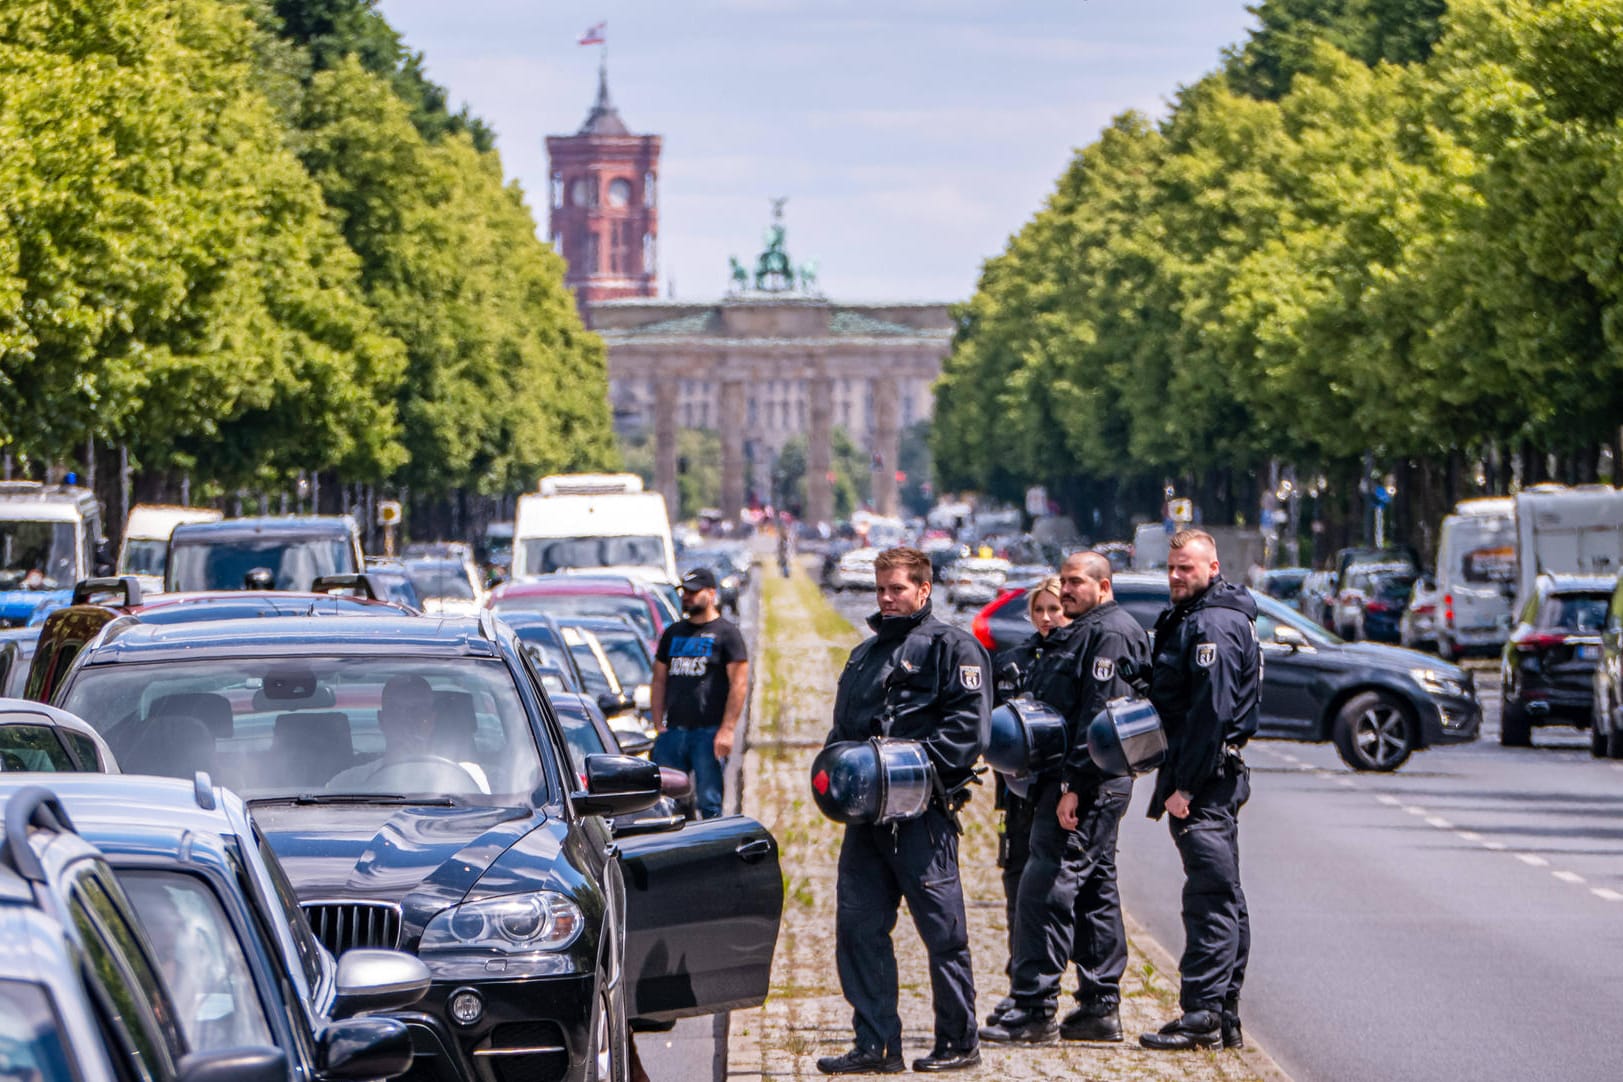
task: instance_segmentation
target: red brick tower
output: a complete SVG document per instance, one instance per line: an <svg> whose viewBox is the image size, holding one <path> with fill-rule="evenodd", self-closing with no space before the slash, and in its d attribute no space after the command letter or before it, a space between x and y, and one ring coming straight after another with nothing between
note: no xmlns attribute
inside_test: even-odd
<svg viewBox="0 0 1623 1082"><path fill-rule="evenodd" d="M608 299L657 296L657 182L661 137L631 134L610 99L605 67L601 66L597 98L583 126L575 135L546 137L551 167L550 236L554 247L567 261L566 285L573 289L584 318L591 302Z"/></svg>

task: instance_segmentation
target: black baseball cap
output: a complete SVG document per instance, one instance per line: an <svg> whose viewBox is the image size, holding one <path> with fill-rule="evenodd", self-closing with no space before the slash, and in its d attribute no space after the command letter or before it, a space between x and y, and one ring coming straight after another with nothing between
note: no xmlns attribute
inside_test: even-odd
<svg viewBox="0 0 1623 1082"><path fill-rule="evenodd" d="M681 587L685 590L695 592L705 589L714 589L718 587L718 583L713 571L705 567L699 567L691 570L685 574L681 580Z"/></svg>

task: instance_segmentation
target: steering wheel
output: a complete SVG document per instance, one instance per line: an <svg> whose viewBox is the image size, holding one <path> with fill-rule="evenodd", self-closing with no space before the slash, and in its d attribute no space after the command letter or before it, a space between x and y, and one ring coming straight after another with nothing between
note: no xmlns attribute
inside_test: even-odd
<svg viewBox="0 0 1623 1082"><path fill-rule="evenodd" d="M458 762L438 755L424 754L400 759L383 766L371 775L368 783L383 788L401 788L420 790L429 785L454 791L485 793L485 789L474 775ZM448 784L436 780L431 782L427 779L444 777L443 771L455 772L456 780ZM398 775L401 782L410 784L390 786L388 781Z"/></svg>

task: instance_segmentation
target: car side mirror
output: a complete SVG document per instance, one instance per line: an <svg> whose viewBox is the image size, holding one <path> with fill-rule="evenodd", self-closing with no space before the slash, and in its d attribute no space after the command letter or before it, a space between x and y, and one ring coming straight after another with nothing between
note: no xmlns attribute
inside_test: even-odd
<svg viewBox="0 0 1623 1082"><path fill-rule="evenodd" d="M640 684L635 687L633 694L633 705L638 712L646 714L651 710L651 684Z"/></svg>
<svg viewBox="0 0 1623 1082"><path fill-rule="evenodd" d="M264 1046L246 1046L236 1048L194 1052L182 1057L177 1065L176 1076L177 1082L287 1082L288 1068L286 1053L281 1049Z"/></svg>
<svg viewBox="0 0 1623 1082"><path fill-rule="evenodd" d="M605 692L597 696L596 702L600 710L606 715L612 715L625 710L632 705L632 700L621 693L611 692Z"/></svg>
<svg viewBox="0 0 1623 1082"><path fill-rule="evenodd" d="M404 1023L392 1018L366 1017L337 1021L325 1027L318 1037L317 1058L319 1077L325 1080L367 1080L391 1078L405 1073L412 1064L412 1045L410 1033Z"/></svg>
<svg viewBox="0 0 1623 1082"><path fill-rule="evenodd" d="M336 995L331 1012L334 1019L345 1019L364 1012L397 1009L416 1003L426 993L431 982L430 970L418 958L400 951L376 949L352 949L340 955L337 966Z"/></svg>
<svg viewBox="0 0 1623 1082"><path fill-rule="evenodd" d="M597 754L587 756L585 762L586 789L571 795L572 806L581 813L614 816L644 810L654 805L661 796L660 768L649 761L624 755Z"/></svg>
<svg viewBox="0 0 1623 1082"><path fill-rule="evenodd" d="M621 753L628 756L642 757L651 751L654 742L646 733L639 729L613 729L613 734Z"/></svg>
<svg viewBox="0 0 1623 1082"><path fill-rule="evenodd" d="M1288 625L1280 624L1273 631L1273 642L1290 648L1293 652L1311 648L1310 642L1301 631Z"/></svg>

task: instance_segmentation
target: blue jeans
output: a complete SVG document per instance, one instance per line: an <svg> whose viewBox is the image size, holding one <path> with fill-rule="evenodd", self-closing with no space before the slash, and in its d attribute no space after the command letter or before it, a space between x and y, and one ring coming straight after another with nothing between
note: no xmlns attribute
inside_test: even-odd
<svg viewBox="0 0 1623 1082"><path fill-rule="evenodd" d="M700 818L713 818L721 815L723 794L723 763L714 755L714 742L718 728L671 728L659 733L650 754L654 764L687 772L692 779L696 807Z"/></svg>

